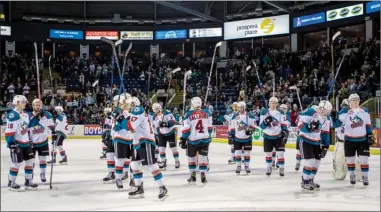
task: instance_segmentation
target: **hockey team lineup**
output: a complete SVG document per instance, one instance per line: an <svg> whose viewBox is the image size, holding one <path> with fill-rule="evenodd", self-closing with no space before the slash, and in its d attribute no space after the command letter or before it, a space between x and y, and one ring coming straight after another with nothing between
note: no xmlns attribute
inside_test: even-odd
<svg viewBox="0 0 381 212"><path fill-rule="evenodd" d="M228 171L229 177L226 182L244 179L243 175L256 175L262 181L277 177L280 181L292 172L293 178L299 178L298 183L290 184L286 181L277 183L286 184L294 193L296 198L312 195L324 195L324 183L319 181L319 167L326 158L330 144L330 130L336 130L336 141L334 154L329 162L332 178L340 182L344 180L350 187L336 188L338 192L351 190L362 191L367 189L374 183L368 178L372 173L369 165L370 147L375 141L372 133L369 113L367 109L360 106L360 97L356 94L352 94L342 102L340 111L335 111L328 99L332 91L331 87L327 96L327 100L323 100L317 105L304 109L297 122L298 132L296 151L294 155L287 154L286 145L290 127L289 110L286 105L278 105L279 100L274 96L268 99L268 104L261 111L259 125L256 125L254 117L247 109L245 98L241 98L233 104L225 118L228 123L228 146L224 146L227 162L212 160L212 118L210 112L205 106L208 95L206 93L204 105L201 97L193 97L190 102L190 109L183 114L181 123L182 127L182 135L177 142L177 123L171 112L166 110L167 104L154 103L151 108L143 108L139 99L125 92L121 81L118 95L113 97L113 107L104 109L105 119L102 124L103 132L101 139L105 160L101 160L106 176L91 184L98 186L112 186L130 199L145 199L148 194L153 201L152 192L161 201L173 198L170 187L171 181L166 181L166 173L183 170L185 166L188 173L170 177L183 178L184 194L187 187L207 190L213 178L214 161L220 172L221 164L236 168ZM24 168L25 182L23 186L25 190L48 192L42 188L47 186L51 189L55 186L55 169L59 168L61 173L72 163L63 144L68 138L67 119L63 106L56 106L54 115L42 110L41 97L32 101L33 113L24 113L27 98L22 95L16 95L13 100L13 110L7 114L6 137L6 145L9 150L10 163L7 186L12 191L24 190L16 181L22 165ZM255 148L252 144L253 139L252 135L256 128L262 129L264 134L263 147ZM120 68L115 49L120 43L101 38L112 47L119 75L123 77L125 68ZM263 159L252 162L253 150ZM146 181L153 181L158 192L154 192L152 182L149 183L149 190L145 189ZM285 166L290 156L295 158L295 164ZM263 164L264 168L252 170L259 163ZM125 60L131 48L131 43L125 54ZM247 69L256 68L254 61ZM260 75L256 72L259 84L261 84ZM173 157L173 164L166 161ZM226 187L217 192L226 192ZM51 130L51 141L47 138ZM340 63L335 79L341 67ZM50 169L50 176L45 175ZM363 192L357 195L367 195ZM212 76L213 65L210 71ZM185 72L184 77L190 74Z"/></svg>

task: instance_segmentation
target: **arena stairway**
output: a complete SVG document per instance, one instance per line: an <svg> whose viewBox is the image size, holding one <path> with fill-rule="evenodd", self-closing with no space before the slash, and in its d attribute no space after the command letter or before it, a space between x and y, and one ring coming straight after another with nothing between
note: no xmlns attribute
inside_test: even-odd
<svg viewBox="0 0 381 212"><path fill-rule="evenodd" d="M183 93L182 89L181 89L177 87L175 89L175 96L169 104L170 109L171 108L178 107L183 101Z"/></svg>

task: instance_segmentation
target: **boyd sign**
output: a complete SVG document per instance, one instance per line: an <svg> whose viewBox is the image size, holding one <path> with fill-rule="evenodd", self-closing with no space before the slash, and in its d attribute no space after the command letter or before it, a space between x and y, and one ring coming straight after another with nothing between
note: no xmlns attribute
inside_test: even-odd
<svg viewBox="0 0 381 212"><path fill-rule="evenodd" d="M102 135L103 131L103 129L98 125L85 125L84 128L84 135Z"/></svg>

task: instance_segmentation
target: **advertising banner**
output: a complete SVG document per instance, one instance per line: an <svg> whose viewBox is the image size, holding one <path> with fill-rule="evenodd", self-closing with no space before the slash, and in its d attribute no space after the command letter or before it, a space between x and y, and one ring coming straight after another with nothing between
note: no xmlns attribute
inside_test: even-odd
<svg viewBox="0 0 381 212"><path fill-rule="evenodd" d="M71 30L66 30L54 29L50 29L50 38L67 39L76 39L80 40L83 39L83 31Z"/></svg>
<svg viewBox="0 0 381 212"><path fill-rule="evenodd" d="M339 20L342 19L356 16L363 15L364 11L363 10L363 5L362 3L360 4L354 5L327 11L326 14L326 20L329 21Z"/></svg>
<svg viewBox="0 0 381 212"><path fill-rule="evenodd" d="M153 31L121 31L120 34L121 39L126 40L153 40Z"/></svg>
<svg viewBox="0 0 381 212"><path fill-rule="evenodd" d="M99 126L101 125L84 125L84 135L102 135L103 131L103 129Z"/></svg>
<svg viewBox="0 0 381 212"><path fill-rule="evenodd" d="M161 31L155 31L155 40L159 40L176 39L186 39L187 37L187 30L165 30Z"/></svg>
<svg viewBox="0 0 381 212"><path fill-rule="evenodd" d="M196 38L213 37L218 37L222 36L222 28L220 27L216 28L212 28L196 29L190 29L189 32L189 38Z"/></svg>
<svg viewBox="0 0 381 212"><path fill-rule="evenodd" d="M2 34L0 35L11 36L11 27L9 26L2 26L0 27L1 31L0 33Z"/></svg>
<svg viewBox="0 0 381 212"><path fill-rule="evenodd" d="M245 20L229 22L224 22L224 40L247 38L266 36L276 35L281 34L285 34L289 33L289 15L279 15L281 16L276 16L260 18Z"/></svg>
<svg viewBox="0 0 381 212"><path fill-rule="evenodd" d="M86 40L100 40L101 37L105 37L111 40L117 40L119 39L119 35L118 31L86 31Z"/></svg>
<svg viewBox="0 0 381 212"><path fill-rule="evenodd" d="M315 14L302 16L301 17L297 17L293 18L293 26L294 28L308 26L308 25L312 25L322 23L324 23L326 19L325 18L325 14L324 12L320 12Z"/></svg>
<svg viewBox="0 0 381 212"><path fill-rule="evenodd" d="M380 135L381 131L380 128L373 128L372 131L375 138L375 143L371 146L373 147L377 147L379 148L380 147L381 133Z"/></svg>
<svg viewBox="0 0 381 212"><path fill-rule="evenodd" d="M380 1L374 1L366 3L366 14L372 13L380 11Z"/></svg>

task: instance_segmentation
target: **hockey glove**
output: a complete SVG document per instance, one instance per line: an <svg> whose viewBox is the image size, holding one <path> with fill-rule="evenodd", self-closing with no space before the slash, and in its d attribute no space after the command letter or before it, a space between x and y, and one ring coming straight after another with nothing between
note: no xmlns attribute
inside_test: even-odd
<svg viewBox="0 0 381 212"><path fill-rule="evenodd" d="M123 115L119 115L116 120L117 120L118 123L122 122L124 118L124 116Z"/></svg>
<svg viewBox="0 0 381 212"><path fill-rule="evenodd" d="M245 134L248 135L252 136L251 135L253 134L253 130L251 129L247 129L246 131L245 129Z"/></svg>
<svg viewBox="0 0 381 212"><path fill-rule="evenodd" d="M57 135L55 131L53 131L52 134L52 142L53 146L55 141L56 141L58 136Z"/></svg>
<svg viewBox="0 0 381 212"><path fill-rule="evenodd" d="M282 141L286 144L288 139L288 132L286 131L282 131L281 133L281 137Z"/></svg>
<svg viewBox="0 0 381 212"><path fill-rule="evenodd" d="M273 120L272 116L267 116L264 120L265 125L270 126L273 121Z"/></svg>
<svg viewBox="0 0 381 212"><path fill-rule="evenodd" d="M234 143L234 139L232 135L229 135L228 139L228 143L229 145L233 145Z"/></svg>
<svg viewBox="0 0 381 212"><path fill-rule="evenodd" d="M159 124L160 128L168 127L168 123L166 122L162 122Z"/></svg>
<svg viewBox="0 0 381 212"><path fill-rule="evenodd" d="M13 151L15 151L18 147L18 143L17 145L16 141L12 141L8 143L8 148Z"/></svg>
<svg viewBox="0 0 381 212"><path fill-rule="evenodd" d="M307 126L307 127L310 131L314 131L318 130L320 125L319 124L318 122L314 121L310 122Z"/></svg>
<svg viewBox="0 0 381 212"><path fill-rule="evenodd" d="M326 155L329 148L329 146L322 146L320 156L321 158L325 158Z"/></svg>
<svg viewBox="0 0 381 212"><path fill-rule="evenodd" d="M115 110L111 113L111 117L115 119L117 119L120 114L122 114L119 112L121 111Z"/></svg>
<svg viewBox="0 0 381 212"><path fill-rule="evenodd" d="M331 111L331 115L330 115L333 121L335 121L339 118L338 115L337 111L333 110Z"/></svg>
<svg viewBox="0 0 381 212"><path fill-rule="evenodd" d="M186 140L188 139L182 138L181 139L180 143L179 141L179 145L182 149L186 149L187 147L187 141Z"/></svg>
<svg viewBox="0 0 381 212"><path fill-rule="evenodd" d="M367 140L369 144L369 146L372 146L375 142L374 136L372 135L368 135L368 140Z"/></svg>
<svg viewBox="0 0 381 212"><path fill-rule="evenodd" d="M36 112L35 117L39 120L40 122L40 120L43 116L43 112L41 111L37 113Z"/></svg>

